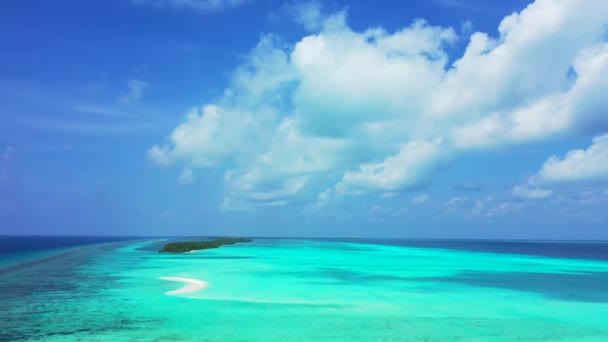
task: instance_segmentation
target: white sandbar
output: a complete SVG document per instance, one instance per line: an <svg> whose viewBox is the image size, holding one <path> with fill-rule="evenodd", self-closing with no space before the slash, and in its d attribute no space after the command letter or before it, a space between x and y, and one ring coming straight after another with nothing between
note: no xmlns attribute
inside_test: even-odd
<svg viewBox="0 0 608 342"><path fill-rule="evenodd" d="M174 277L160 277L159 279L178 282L185 283L186 285L176 290L166 292L167 295L177 295L191 293L199 291L206 287L208 284L207 282L200 280L188 278Z"/></svg>

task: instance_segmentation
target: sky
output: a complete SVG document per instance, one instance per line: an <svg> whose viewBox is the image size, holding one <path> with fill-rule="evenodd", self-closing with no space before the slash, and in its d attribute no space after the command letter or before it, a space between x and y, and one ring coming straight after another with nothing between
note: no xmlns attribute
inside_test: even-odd
<svg viewBox="0 0 608 342"><path fill-rule="evenodd" d="M608 2L603 0L484 1L480 0L371 1L179 0L7 0L0 3L0 235L242 235L251 236L608 240Z"/></svg>

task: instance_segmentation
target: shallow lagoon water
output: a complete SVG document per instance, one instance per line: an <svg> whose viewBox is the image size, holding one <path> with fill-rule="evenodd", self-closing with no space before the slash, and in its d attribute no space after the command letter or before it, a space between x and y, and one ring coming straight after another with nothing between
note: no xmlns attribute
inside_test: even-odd
<svg viewBox="0 0 608 342"><path fill-rule="evenodd" d="M72 248L42 260L0 269L0 313L0 340L51 341L183 341L533 341L608 341L608 262L604 260L573 259L521 254L496 253L464 248L416 247L382 243L364 243L348 241L258 239L253 242L177 255L155 253L158 241L123 241ZM166 294L185 285L161 277L190 278L208 282L200 291L175 295ZM569 246L559 246L565 252Z"/></svg>

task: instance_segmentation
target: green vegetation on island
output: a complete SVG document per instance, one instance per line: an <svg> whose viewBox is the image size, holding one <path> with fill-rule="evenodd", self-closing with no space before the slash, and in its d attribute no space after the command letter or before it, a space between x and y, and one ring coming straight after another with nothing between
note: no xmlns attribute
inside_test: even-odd
<svg viewBox="0 0 608 342"><path fill-rule="evenodd" d="M207 249L218 248L224 245L230 245L238 243L249 242L254 241L249 238L219 238L214 240L206 241L196 241L174 242L166 244L158 253L184 253L196 250L202 250Z"/></svg>

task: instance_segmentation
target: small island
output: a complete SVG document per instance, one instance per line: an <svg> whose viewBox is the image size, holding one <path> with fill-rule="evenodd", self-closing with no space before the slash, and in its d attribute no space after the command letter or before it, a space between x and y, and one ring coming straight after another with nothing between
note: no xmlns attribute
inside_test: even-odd
<svg viewBox="0 0 608 342"><path fill-rule="evenodd" d="M199 250L218 248L224 245L230 245L238 243L250 242L254 239L246 238L219 238L214 240L204 241L196 241L174 242L166 244L158 253L184 253Z"/></svg>

